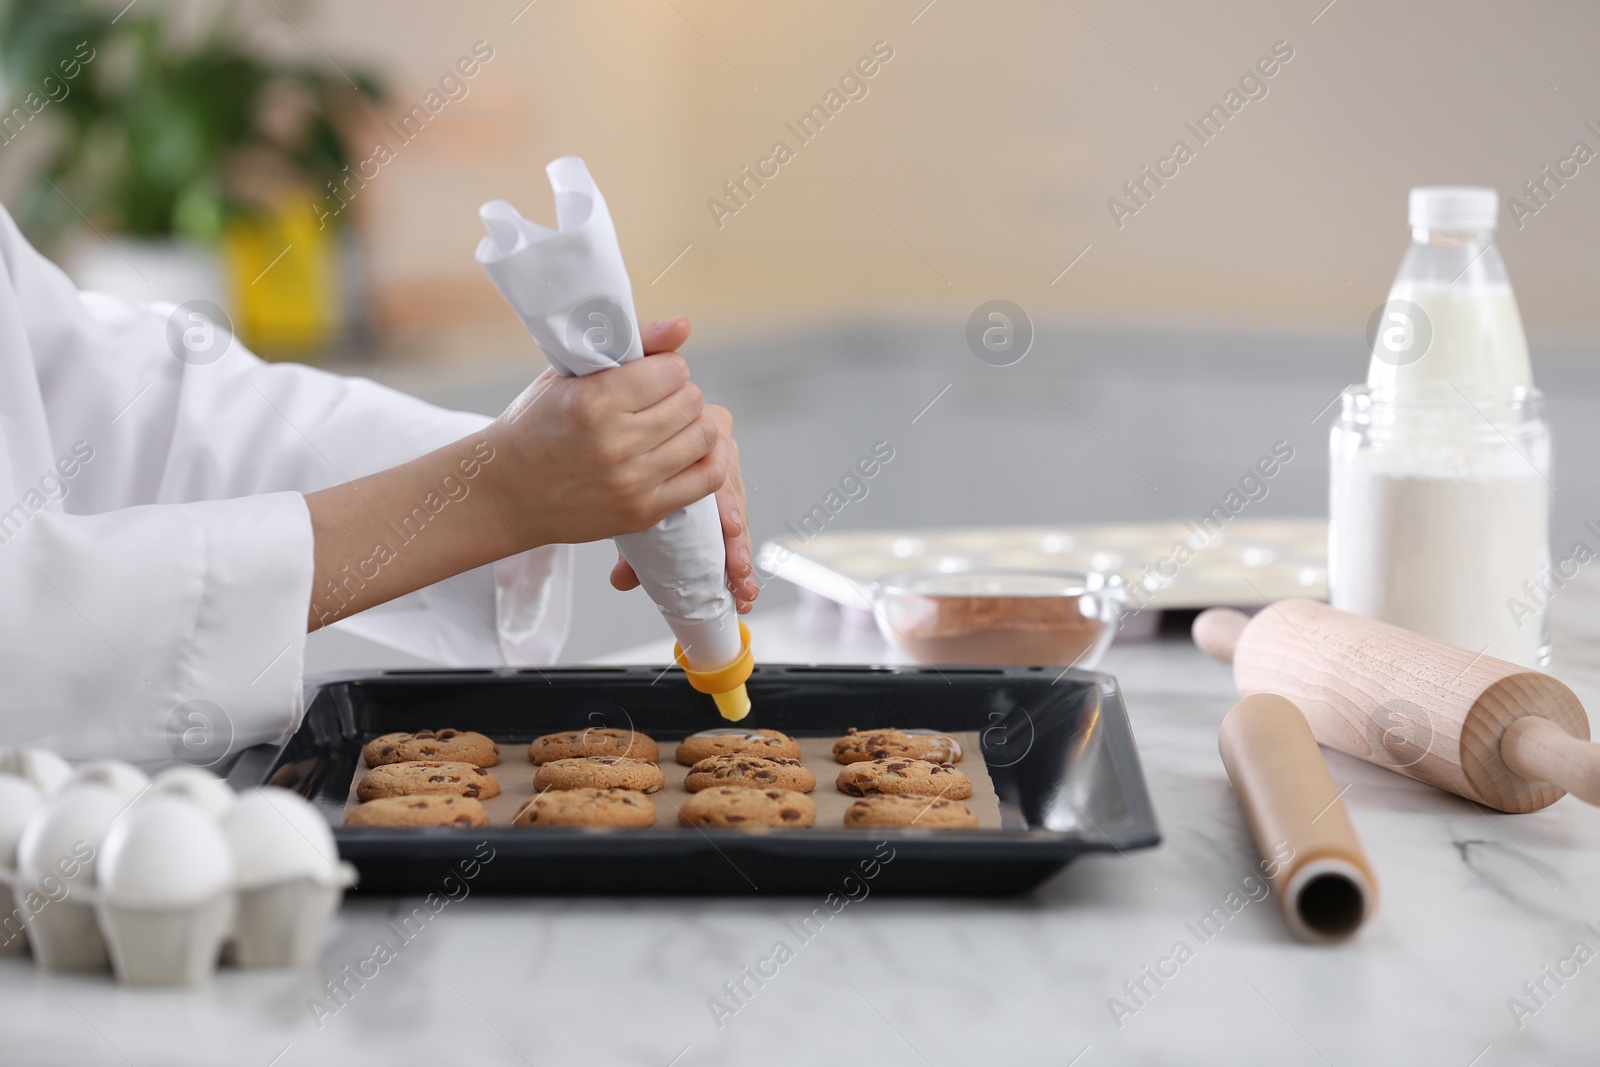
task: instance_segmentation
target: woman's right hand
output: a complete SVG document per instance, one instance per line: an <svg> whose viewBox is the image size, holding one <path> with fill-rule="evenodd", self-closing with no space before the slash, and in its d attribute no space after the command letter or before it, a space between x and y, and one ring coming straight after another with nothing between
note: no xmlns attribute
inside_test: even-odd
<svg viewBox="0 0 1600 1067"><path fill-rule="evenodd" d="M681 318L643 327L647 356L603 373L565 378L547 370L485 432L496 453L484 466L506 537L518 552L551 543L582 543L646 529L675 511L723 487L731 448L676 348L688 339L689 322Z"/></svg>
<svg viewBox="0 0 1600 1067"><path fill-rule="evenodd" d="M645 529L676 510L722 488L732 451L715 409L708 409L675 348L688 337L688 321L681 319L643 329L647 353L659 353L598 374L570 379L543 373L496 422L475 434L396 467L306 495L315 549L313 593L307 618L310 630L495 560L548 544L580 543Z"/></svg>

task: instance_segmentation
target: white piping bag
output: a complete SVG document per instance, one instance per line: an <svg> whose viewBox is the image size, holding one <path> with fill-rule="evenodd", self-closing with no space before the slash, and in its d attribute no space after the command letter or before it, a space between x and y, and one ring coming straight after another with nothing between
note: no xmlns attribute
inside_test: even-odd
<svg viewBox="0 0 1600 1067"><path fill-rule="evenodd" d="M510 203L494 199L479 209L488 234L477 245L476 258L560 375L581 375L603 371L643 356L629 280L606 203L581 158L564 156L546 167L554 195L559 230L551 230L524 219ZM679 642L674 655L694 688L713 697L723 717L742 720L750 709L745 683L753 668L748 629L739 621L726 578L725 547L715 498L708 495L644 531L616 537L615 542Z"/></svg>

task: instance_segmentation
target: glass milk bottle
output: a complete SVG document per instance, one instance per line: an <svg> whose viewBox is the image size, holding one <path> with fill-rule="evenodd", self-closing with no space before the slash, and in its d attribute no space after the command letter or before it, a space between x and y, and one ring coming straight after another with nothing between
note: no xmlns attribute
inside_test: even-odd
<svg viewBox="0 0 1600 1067"><path fill-rule="evenodd" d="M1548 606L1552 591L1548 537L1551 488L1550 442L1514 296L1493 239L1498 203L1494 190L1434 186L1411 190L1410 215L1413 238L1385 306L1375 315L1368 382L1346 390L1331 436L1329 567L1330 600L1335 607L1398 625L1485 655L1529 666L1547 665L1550 652Z"/></svg>

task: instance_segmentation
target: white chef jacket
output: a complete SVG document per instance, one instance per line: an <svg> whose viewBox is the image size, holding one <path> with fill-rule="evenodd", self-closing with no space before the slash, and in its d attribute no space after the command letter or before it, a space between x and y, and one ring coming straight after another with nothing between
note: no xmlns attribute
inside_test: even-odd
<svg viewBox="0 0 1600 1067"><path fill-rule="evenodd" d="M363 379L338 377L301 365L264 363L234 340L222 358L201 366L175 358L166 336L171 305L134 305L101 294L80 293L63 273L30 246L0 207L0 705L0 744L42 744L69 758L110 755L141 762L173 759L171 724L177 709L206 700L224 712L235 749L283 737L298 725L308 610L313 576L313 536L304 494L399 464L483 428L482 415L446 411ZM570 616L570 547L550 546L512 557L360 613L337 626L444 664L540 665L552 662L565 638Z"/></svg>

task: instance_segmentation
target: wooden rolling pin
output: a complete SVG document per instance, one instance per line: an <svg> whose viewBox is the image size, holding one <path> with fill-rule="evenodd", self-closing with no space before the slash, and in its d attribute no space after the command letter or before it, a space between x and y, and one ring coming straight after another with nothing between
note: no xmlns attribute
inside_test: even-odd
<svg viewBox="0 0 1600 1067"><path fill-rule="evenodd" d="M1427 638L1408 630L1341 611L1310 600L1284 600L1250 617L1231 609L1210 609L1198 617L1192 630L1196 645L1213 657L1232 664L1240 695L1275 692L1300 707L1320 743L1505 812L1522 813L1544 808L1569 791L1589 804L1600 804L1600 745L1589 743L1589 723L1579 700L1564 684L1543 673Z"/></svg>

